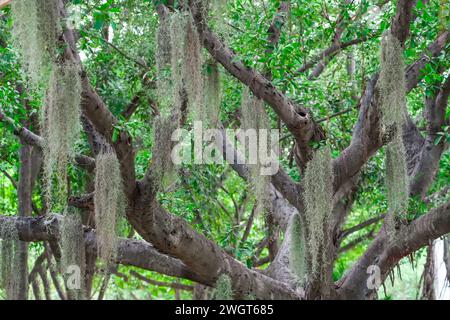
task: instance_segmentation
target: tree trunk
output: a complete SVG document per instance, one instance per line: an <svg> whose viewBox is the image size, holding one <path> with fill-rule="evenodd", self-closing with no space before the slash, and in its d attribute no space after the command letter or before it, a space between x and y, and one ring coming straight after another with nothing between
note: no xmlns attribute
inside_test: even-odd
<svg viewBox="0 0 450 320"><path fill-rule="evenodd" d="M31 198L31 159L33 147L25 144L20 149L19 154L20 164L20 168L18 190L18 210L19 216L24 217L31 216L32 211ZM18 293L17 300L28 300L28 242L19 241L18 251L19 263L17 271L19 273L18 280Z"/></svg>

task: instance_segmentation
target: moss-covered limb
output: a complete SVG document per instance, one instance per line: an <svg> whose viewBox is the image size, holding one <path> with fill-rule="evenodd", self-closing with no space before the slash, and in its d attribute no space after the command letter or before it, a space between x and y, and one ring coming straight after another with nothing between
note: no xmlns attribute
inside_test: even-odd
<svg viewBox="0 0 450 320"><path fill-rule="evenodd" d="M331 152L328 146L316 151L313 158L308 164L302 181L304 188L304 192L303 197L306 210L307 238L308 255L311 266L311 278L321 277L324 270L328 262L325 254L328 248L326 246L329 240L329 227L332 211L333 189L333 177Z"/></svg>
<svg viewBox="0 0 450 320"><path fill-rule="evenodd" d="M186 265L179 260L159 252L151 245L145 241L120 238L118 242L118 253L116 262L123 265L132 266L161 273L171 276L189 279L198 282L205 282L204 277L192 272ZM15 226L17 230L17 234L20 240L29 242L54 241L59 239L61 224L64 217L59 214L53 213L49 216L31 217L12 217L0 215L0 230L6 226ZM85 228L83 233L86 252L93 253L97 253L97 236L95 230ZM3 239L1 232L0 239Z"/></svg>
<svg viewBox="0 0 450 320"><path fill-rule="evenodd" d="M95 222L97 237L98 256L101 262L108 266L115 263L117 251L117 234L118 222L121 216L124 215L125 205L125 198L123 192L123 186L120 171L120 165L116 156L112 150L105 150L97 155L96 161L94 201L95 211Z"/></svg>
<svg viewBox="0 0 450 320"><path fill-rule="evenodd" d="M429 245L430 241L438 238L450 232L450 202L431 210L410 223L399 231L396 242L390 241L389 230L382 228L363 255L344 277L339 284L338 294L343 298L350 299L368 299L374 292L373 288L368 288L367 284L367 268L371 265L375 265L379 267L381 272L381 283L385 280L390 272L398 263L402 258L407 256L422 247Z"/></svg>
<svg viewBox="0 0 450 320"><path fill-rule="evenodd" d="M278 91L272 83L255 70L244 65L232 50L228 47L204 24L201 9L199 4L194 2L191 7L195 23L204 46L215 60L224 66L224 68L245 85L259 98L265 101L278 115L295 137L300 139L306 147L315 129L315 125L306 109L302 107L296 108L296 104L290 100L282 93Z"/></svg>

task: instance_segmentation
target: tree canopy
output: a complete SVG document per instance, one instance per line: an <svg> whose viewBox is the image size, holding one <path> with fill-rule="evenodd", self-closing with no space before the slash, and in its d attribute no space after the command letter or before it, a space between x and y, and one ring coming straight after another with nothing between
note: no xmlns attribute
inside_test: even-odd
<svg viewBox="0 0 450 320"><path fill-rule="evenodd" d="M445 0L335 0L331 1L273 0L179 0L4 0L0 2L0 298L11 299L438 299L450 280L449 238L450 228L450 123L448 101L450 90L449 2ZM447 280L441 289L435 279L439 264L445 267Z"/></svg>

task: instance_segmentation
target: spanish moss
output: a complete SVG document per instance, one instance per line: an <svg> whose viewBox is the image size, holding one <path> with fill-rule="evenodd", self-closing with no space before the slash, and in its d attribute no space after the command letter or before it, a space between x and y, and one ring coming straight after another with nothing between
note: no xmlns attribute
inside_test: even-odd
<svg viewBox="0 0 450 320"><path fill-rule="evenodd" d="M272 143L270 133L270 120L264 108L264 102L250 94L248 88L245 87L242 94L241 109L241 128L247 132L250 130L254 130L257 138L256 145L252 144L251 138L248 147L256 150L256 164L249 158L248 165L250 176L250 185L255 196L258 201L258 209L267 212L270 207L270 199L269 195L270 177L269 175L261 174L267 164L262 163L262 151L268 151L270 157L272 148ZM246 142L244 140L240 142L245 146ZM267 146L267 150L263 149ZM248 157L252 157L250 153Z"/></svg>
<svg viewBox="0 0 450 320"><path fill-rule="evenodd" d="M157 92L160 112L164 113L169 109L173 102L173 96L171 78L171 31L170 20L167 16L159 20L160 22L157 30L156 41L156 49L155 56L157 71Z"/></svg>
<svg viewBox="0 0 450 320"><path fill-rule="evenodd" d="M223 273L219 277L216 282L214 293L214 299L217 300L233 300L233 292L231 279L228 275Z"/></svg>
<svg viewBox="0 0 450 320"><path fill-rule="evenodd" d="M210 63L207 67L207 76L205 79L205 100L204 105L205 109L202 114L203 116L202 121L208 126L213 128L217 125L219 121L220 111L221 95L220 82L220 75L217 63Z"/></svg>
<svg viewBox="0 0 450 320"><path fill-rule="evenodd" d="M101 262L105 267L105 271L111 266L115 265L117 249L117 242L118 222L123 212L125 206L123 202L124 201L123 188L120 171L120 165L116 155L113 150L106 150L98 154L96 159L95 182L94 204L95 208L95 224L96 228L98 256Z"/></svg>
<svg viewBox="0 0 450 320"><path fill-rule="evenodd" d="M175 173L171 156L172 148L172 144L170 143L173 130L175 130L175 123L171 117L157 116L153 123L153 138L152 161L152 168L151 166L154 186L155 190L159 190L172 182L175 177Z"/></svg>
<svg viewBox="0 0 450 320"><path fill-rule="evenodd" d="M57 44L58 34L61 30L59 23L58 4L58 0L19 0L11 2L11 11L13 19L13 37L15 45L19 51L23 69L26 75L30 80L32 85L36 86L44 82L50 68L50 63L57 53Z"/></svg>
<svg viewBox="0 0 450 320"><path fill-rule="evenodd" d="M308 251L311 263L311 277L320 276L325 263L326 264L323 245L327 239L325 239L327 233L332 210L333 180L333 175L331 161L331 153L329 147L325 147L316 151L313 158L308 164L303 178L304 194L304 201L306 209L306 220L308 235Z"/></svg>
<svg viewBox="0 0 450 320"><path fill-rule="evenodd" d="M54 65L51 73L42 116L44 144L43 148L44 154L44 174L47 185L46 196L50 205L52 202L52 191L56 190L55 194L56 202L64 206L67 196L67 168L70 160L73 156L73 146L78 139L81 130L80 117L81 113L80 106L82 88L81 87L80 72L78 66L72 63L65 63L61 65ZM56 188L53 184L54 179L57 183Z"/></svg>
<svg viewBox="0 0 450 320"><path fill-rule="evenodd" d="M60 229L61 246L62 256L61 261L62 273L66 281L66 288L71 299L78 300L84 299L84 289L85 257L84 234L81 217L77 212L71 212L69 211L63 216ZM79 278L72 278L75 272L77 277L79 271ZM71 280L77 283L70 283Z"/></svg>
<svg viewBox="0 0 450 320"><path fill-rule="evenodd" d="M179 12L172 15L170 38L171 40L171 65L174 101L174 109L181 110L184 101L186 98L189 105L189 111L193 113L194 119L200 119L203 109L203 96L202 57L200 40L195 26L191 14L187 12Z"/></svg>
<svg viewBox="0 0 450 320"><path fill-rule="evenodd" d="M386 152L386 174L385 181L389 211L391 216L388 220L391 231L395 228L399 221L405 219L408 204L409 190L407 175L406 155L402 137L403 128L406 118L406 87L405 68L403 60L403 50L399 41L390 32L382 38L381 61L381 67L379 81L381 100L382 124L382 129L386 132L394 132L393 140L388 144Z"/></svg>

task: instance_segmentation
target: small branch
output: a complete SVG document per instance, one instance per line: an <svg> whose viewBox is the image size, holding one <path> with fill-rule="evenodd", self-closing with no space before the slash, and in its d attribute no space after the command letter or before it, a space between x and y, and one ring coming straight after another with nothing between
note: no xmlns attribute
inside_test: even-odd
<svg viewBox="0 0 450 320"><path fill-rule="evenodd" d="M0 9L2 9L11 3L12 0L0 0Z"/></svg>
<svg viewBox="0 0 450 320"><path fill-rule="evenodd" d="M346 245L339 248L338 253L343 253L353 248L357 245L366 240L369 239L373 238L374 234L374 230L371 230L370 232L362 236L357 238Z"/></svg>
<svg viewBox="0 0 450 320"><path fill-rule="evenodd" d="M102 37L95 35L91 33L88 33L88 35L98 39L100 40L109 46L125 58L148 71L150 69L149 68L146 64L141 61L138 60L138 59L131 56L127 53L112 43L108 41Z"/></svg>
<svg viewBox="0 0 450 320"><path fill-rule="evenodd" d="M301 66L294 74L297 75L303 73L313 67L319 62L325 59L325 58L332 57L344 49L350 46L355 45L380 36L379 34L373 34L368 36L364 36L360 38L356 38L352 40L346 42L342 42L332 45L315 56Z"/></svg>
<svg viewBox="0 0 450 320"><path fill-rule="evenodd" d="M26 143L30 145L39 146L37 147L42 147L43 142L43 138L40 137L27 129L16 124L14 120L3 113L3 112L0 108L0 120L4 122L8 125L12 127L13 129L14 134L18 136Z"/></svg>
<svg viewBox="0 0 450 320"><path fill-rule="evenodd" d="M57 272L52 261L52 257L49 246L45 243L44 244L45 248L44 252L47 260L49 272L54 286L61 300L67 300L67 297L61 285L57 276Z"/></svg>
<svg viewBox="0 0 450 320"><path fill-rule="evenodd" d="M42 281L43 286L44 290L44 295L45 293L46 300L51 300L50 285L48 281L47 273L47 269L42 265L40 265L37 270L38 273Z"/></svg>
<svg viewBox="0 0 450 320"><path fill-rule="evenodd" d="M8 178L15 189L17 189L17 183L13 178L7 171L0 168L0 172L1 172Z"/></svg>
<svg viewBox="0 0 450 320"><path fill-rule="evenodd" d="M382 215L372 218L357 225L348 229L341 231L340 236L339 234L339 239L341 239L341 240L349 235L362 229L375 223L376 223L381 220L384 219L385 215L386 214L382 214Z"/></svg>
<svg viewBox="0 0 450 320"><path fill-rule="evenodd" d="M71 206L90 210L94 210L94 204L93 202L94 194L93 192L88 194L77 197L73 196L69 197L68 201L68 205Z"/></svg>
<svg viewBox="0 0 450 320"><path fill-rule="evenodd" d="M442 189L426 197L424 200L425 203L429 203L434 200L432 199L437 199L442 197L446 195L450 189L450 187L447 186Z"/></svg>
<svg viewBox="0 0 450 320"><path fill-rule="evenodd" d="M269 256L265 256L267 257L264 257L260 259L255 261L253 266L255 267L259 267L271 261L271 257Z"/></svg>
<svg viewBox="0 0 450 320"><path fill-rule="evenodd" d="M109 274L105 274L101 285L97 300L103 300L107 289L110 278L110 274L108 273Z"/></svg>
<svg viewBox="0 0 450 320"><path fill-rule="evenodd" d="M140 274L133 270L132 271L131 269L130 274L140 280L153 285L158 286L169 287L174 289L190 291L193 291L193 286L176 283L163 282L150 279Z"/></svg>
<svg viewBox="0 0 450 320"><path fill-rule="evenodd" d="M256 214L257 205L257 201L255 201L255 203L253 207L244 232L243 236L241 240L241 243L244 243L247 239L253 225L254 218Z"/></svg>

